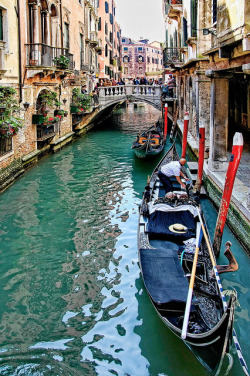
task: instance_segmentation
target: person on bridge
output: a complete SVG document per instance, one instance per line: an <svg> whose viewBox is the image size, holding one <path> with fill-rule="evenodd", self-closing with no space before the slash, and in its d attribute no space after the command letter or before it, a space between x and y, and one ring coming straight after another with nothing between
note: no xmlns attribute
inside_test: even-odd
<svg viewBox="0 0 250 376"><path fill-rule="evenodd" d="M186 180L188 180L187 176L186 178L185 176L181 170L182 166L184 166L186 162L186 158L182 158L178 161L172 161L167 164L162 166L160 170L158 172L158 176L163 185L165 189L166 193L171 192L173 192L173 189L172 184L170 180L171 177L175 177L177 181L181 186L181 187L185 189L186 185L181 181L181 177L182 177Z"/></svg>

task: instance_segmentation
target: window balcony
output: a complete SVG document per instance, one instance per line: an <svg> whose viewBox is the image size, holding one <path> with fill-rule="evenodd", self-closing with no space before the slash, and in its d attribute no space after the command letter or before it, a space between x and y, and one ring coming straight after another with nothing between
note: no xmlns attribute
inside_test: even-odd
<svg viewBox="0 0 250 376"><path fill-rule="evenodd" d="M173 19L178 20L178 19L182 13L183 8L182 7L182 0L167 0L166 3L166 8L168 11L167 16L171 19Z"/></svg>
<svg viewBox="0 0 250 376"><path fill-rule="evenodd" d="M52 124L47 125L43 125L43 124L37 126L37 142L42 142L48 139L53 137L58 133L59 127L58 123L57 122Z"/></svg>
<svg viewBox="0 0 250 376"><path fill-rule="evenodd" d="M176 64L178 65L182 63L183 63L183 57L180 48L174 48L168 47L163 50L163 63L164 67L166 67L172 64L176 65Z"/></svg>
<svg viewBox="0 0 250 376"><path fill-rule="evenodd" d="M92 46L96 46L98 43L98 36L97 32L93 31L91 31L90 34L90 43Z"/></svg>
<svg viewBox="0 0 250 376"><path fill-rule="evenodd" d="M26 44L26 64L29 68L34 67L38 70L38 67L43 70L43 69L54 68L62 69L73 70L74 68L73 54L70 54L66 48L53 47L40 43L35 44Z"/></svg>

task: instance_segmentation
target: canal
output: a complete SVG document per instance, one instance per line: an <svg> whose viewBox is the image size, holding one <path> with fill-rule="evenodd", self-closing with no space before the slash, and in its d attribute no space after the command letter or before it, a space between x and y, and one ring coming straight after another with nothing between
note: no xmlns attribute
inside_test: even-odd
<svg viewBox="0 0 250 376"><path fill-rule="evenodd" d="M137 251L137 233L138 207L146 181L156 163L137 160L132 153L131 144L138 130L145 129L158 119L160 113L149 106L134 108L130 106L118 108L102 125L57 153L46 158L28 171L12 186L0 195L0 236L1 240L0 259L1 270L0 279L1 302L0 307L0 375L23 376L72 375L129 376L205 376L204 370L182 342L165 328L152 307L143 285L138 266ZM222 282L225 289L237 289L239 305L236 310L235 326L247 363L250 359L248 348L250 332L249 325L249 259L227 227L222 241L232 241L232 249L240 266L238 272L222 275ZM202 204L211 234L215 226L216 213L210 202L205 200ZM230 376L243 375L234 350L234 364ZM219 263L227 262L222 252Z"/></svg>

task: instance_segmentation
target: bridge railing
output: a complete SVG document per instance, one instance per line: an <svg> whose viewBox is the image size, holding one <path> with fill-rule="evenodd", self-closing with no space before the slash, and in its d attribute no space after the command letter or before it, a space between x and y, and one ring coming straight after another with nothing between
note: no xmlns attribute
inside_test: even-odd
<svg viewBox="0 0 250 376"><path fill-rule="evenodd" d="M161 97L161 87L159 86L143 85L116 85L118 86L100 87L98 88L99 92L99 98L105 98L107 99L113 97L124 97L132 95L136 96L149 97L147 96L157 97Z"/></svg>

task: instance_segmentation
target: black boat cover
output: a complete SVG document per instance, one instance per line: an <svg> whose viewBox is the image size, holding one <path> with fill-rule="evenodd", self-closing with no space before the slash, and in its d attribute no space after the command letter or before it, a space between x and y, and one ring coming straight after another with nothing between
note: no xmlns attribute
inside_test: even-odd
<svg viewBox="0 0 250 376"><path fill-rule="evenodd" d="M180 303L186 303L189 286L187 278L185 276L176 251L169 249L140 249L140 253L141 267L145 285L153 301L158 304L177 302Z"/></svg>
<svg viewBox="0 0 250 376"><path fill-rule="evenodd" d="M147 228L147 232L151 237L158 238L165 238L173 241L179 243L190 238L195 235L196 228L196 224L193 215L188 211L187 210L183 211L169 212L157 211L153 212L149 217ZM169 230L169 226L177 223L183 225L188 228L187 232L183 233L176 233Z"/></svg>

